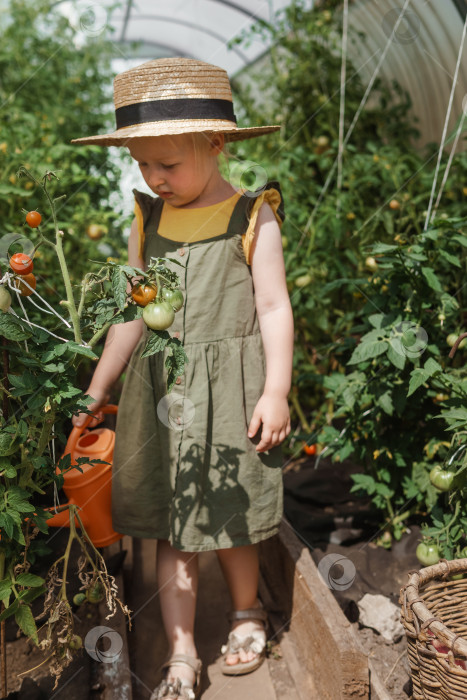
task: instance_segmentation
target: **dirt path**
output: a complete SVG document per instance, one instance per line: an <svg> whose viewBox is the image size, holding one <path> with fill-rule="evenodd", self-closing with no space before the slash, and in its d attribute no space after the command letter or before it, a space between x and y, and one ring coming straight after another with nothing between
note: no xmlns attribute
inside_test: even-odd
<svg viewBox="0 0 467 700"><path fill-rule="evenodd" d="M240 677L230 678L221 674L217 661L220 654L220 648L227 638L229 629L226 613L230 606L229 595L216 556L212 551L200 554L200 573L195 634L199 653L204 663L202 678L202 700L244 700L249 697L258 700L285 700L286 695L275 691L288 683L280 681L284 675L281 671L282 661L271 657L256 672ZM133 700L147 700L158 681L158 669L166 657L167 650L155 580L156 541L147 540L133 540L132 564L131 575L127 573L125 583L127 604L133 611L133 629L128 635L133 686Z"/></svg>

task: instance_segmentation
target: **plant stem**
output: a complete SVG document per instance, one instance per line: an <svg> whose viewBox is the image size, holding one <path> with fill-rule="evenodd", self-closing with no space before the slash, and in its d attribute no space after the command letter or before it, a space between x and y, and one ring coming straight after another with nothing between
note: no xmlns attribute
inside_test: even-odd
<svg viewBox="0 0 467 700"><path fill-rule="evenodd" d="M56 251L60 266L67 296L67 303L66 305L73 327L76 343L81 344L82 340L79 316L76 307L74 298L69 274L63 250L62 237L63 239L63 232L56 229ZM55 211L54 213L54 221L55 219Z"/></svg>
<svg viewBox="0 0 467 700"><path fill-rule="evenodd" d="M92 348L99 341L101 337L105 335L109 329L113 324L113 320L109 320L103 327L97 331L87 343L88 346Z"/></svg>
<svg viewBox="0 0 467 700"><path fill-rule="evenodd" d="M37 456L41 456L48 444L50 439L50 435L55 419L55 414L52 412L48 418L44 421L38 443L37 448Z"/></svg>
<svg viewBox="0 0 467 700"><path fill-rule="evenodd" d="M291 401L293 405L301 423L304 429L309 433L312 431L309 424L302 409L297 396L292 391L291 396Z"/></svg>
<svg viewBox="0 0 467 700"><path fill-rule="evenodd" d="M452 526L456 520L458 516L460 508L460 501L457 501L455 506L455 510L453 516L449 522L440 530L439 529L438 535L444 532L449 532L449 530Z"/></svg>

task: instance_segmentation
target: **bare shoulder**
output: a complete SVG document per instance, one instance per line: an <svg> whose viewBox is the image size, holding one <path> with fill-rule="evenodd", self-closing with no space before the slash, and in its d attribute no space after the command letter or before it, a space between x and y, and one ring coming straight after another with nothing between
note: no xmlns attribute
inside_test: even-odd
<svg viewBox="0 0 467 700"><path fill-rule="evenodd" d="M251 259L252 271L259 262L264 263L270 261L271 257L278 257L283 258L282 245L280 229L275 216L274 212L269 204L264 202L259 209L255 229L255 234L252 245L251 254Z"/></svg>

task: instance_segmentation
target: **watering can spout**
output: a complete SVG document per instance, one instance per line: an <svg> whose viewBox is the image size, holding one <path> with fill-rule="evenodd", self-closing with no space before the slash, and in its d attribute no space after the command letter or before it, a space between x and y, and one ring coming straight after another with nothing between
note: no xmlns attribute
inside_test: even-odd
<svg viewBox="0 0 467 700"><path fill-rule="evenodd" d="M91 431L86 430L93 417L89 416L81 427L72 429L64 453L71 455L71 461L74 465L79 458L98 459L106 463L100 464L80 464L79 468L71 469L64 474L64 482L63 489L69 501L64 506L75 505L79 507L79 515L87 534L95 546L103 547L117 541L123 536L113 530L111 512L111 473L115 435L114 431L106 428L97 428ZM55 514L46 523L52 527L70 527L69 507ZM117 406L109 405L102 408L103 413L117 413ZM57 466L56 474L61 473ZM76 526L80 525L75 518Z"/></svg>

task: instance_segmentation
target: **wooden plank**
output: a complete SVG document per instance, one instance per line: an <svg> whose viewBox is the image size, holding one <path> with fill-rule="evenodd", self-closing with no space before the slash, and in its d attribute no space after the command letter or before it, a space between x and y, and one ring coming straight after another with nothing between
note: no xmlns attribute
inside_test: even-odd
<svg viewBox="0 0 467 700"><path fill-rule="evenodd" d="M100 700L132 700L132 687L127 634L126 618L118 605L116 614L107 620L105 619L109 611L105 603L99 603L100 627L109 628L113 632L107 637L113 650L113 643L117 652L121 643L121 650L112 661L103 661L99 663L98 674L100 693ZM121 540L103 549L103 555L106 560L122 551L123 547ZM123 572L121 568L115 575L115 579L118 590L118 597L125 604L125 594L123 582ZM108 650L109 644L102 643L104 651Z"/></svg>
<svg viewBox="0 0 467 700"><path fill-rule="evenodd" d="M295 664L287 659L299 693L308 692L307 698L315 697L321 700L351 700L369 698L370 689L368 659L355 636L349 622L341 610L332 593L320 576L308 549L294 533L289 523L283 518L279 535L259 543L262 590L267 597L266 607L282 617L282 628L276 633L282 648L282 638L287 638L286 647L293 644Z"/></svg>
<svg viewBox="0 0 467 700"><path fill-rule="evenodd" d="M376 671L374 665L370 659L369 661L370 678L371 690L371 700L392 700L391 696L388 692Z"/></svg>

